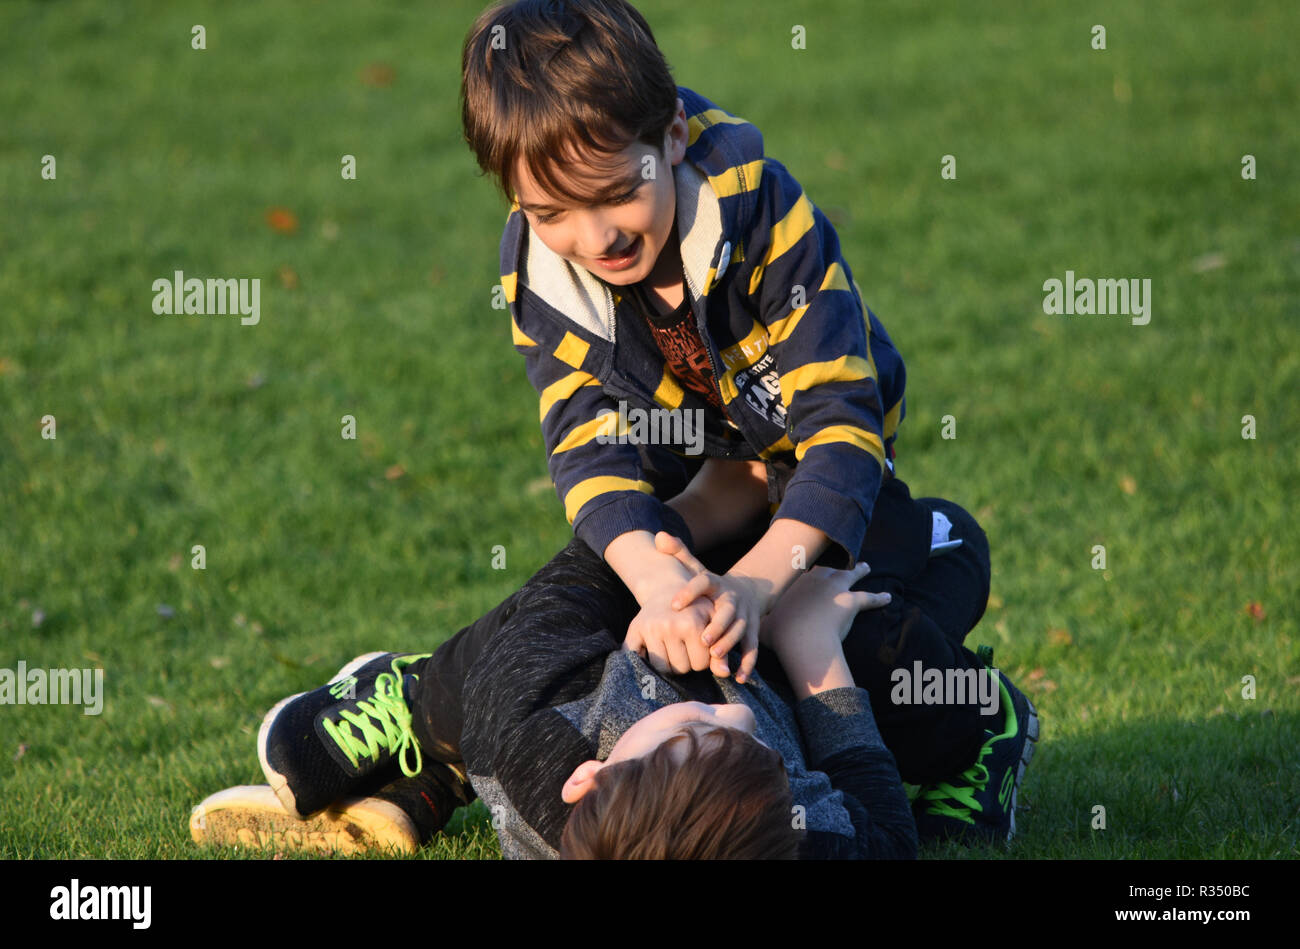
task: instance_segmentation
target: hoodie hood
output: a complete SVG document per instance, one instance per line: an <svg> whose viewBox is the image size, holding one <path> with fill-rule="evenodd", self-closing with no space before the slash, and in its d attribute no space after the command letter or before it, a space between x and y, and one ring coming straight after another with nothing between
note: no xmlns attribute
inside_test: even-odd
<svg viewBox="0 0 1300 949"><path fill-rule="evenodd" d="M732 262L744 259L741 239L754 213L763 166L763 139L758 127L728 113L689 89L678 87L690 128L685 158L673 167L677 204L676 219L685 278L693 310L701 312L703 299ZM514 206L501 243L501 274L513 275L549 306L595 336L611 342L615 339L615 300L609 287L592 273L551 251L542 241L529 241L529 231L521 210Z"/></svg>

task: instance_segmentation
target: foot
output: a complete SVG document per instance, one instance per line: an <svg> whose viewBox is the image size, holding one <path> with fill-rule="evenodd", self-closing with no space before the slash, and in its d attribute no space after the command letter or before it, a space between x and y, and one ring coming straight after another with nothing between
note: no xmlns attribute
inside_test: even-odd
<svg viewBox="0 0 1300 949"><path fill-rule="evenodd" d="M952 840L968 843L1011 841L1015 833L1015 812L1019 788L1039 734L1038 716L1034 705L999 671L1000 708L1004 715L1000 730L986 730L986 738L974 764L952 779L922 788L912 806L921 842ZM987 665L991 663L992 653L983 646L980 653Z"/></svg>
<svg viewBox="0 0 1300 949"><path fill-rule="evenodd" d="M263 850L308 852L345 855L380 851L395 855L411 854L441 830L456 807L465 802L463 794L456 794L452 783L439 779L443 766L431 761L414 779L402 776L369 796L348 798L335 803L303 821L286 812L272 788L266 785L233 787L211 795L194 808L190 821L191 836L199 845L244 847Z"/></svg>
<svg viewBox="0 0 1300 949"><path fill-rule="evenodd" d="M419 774L423 765L421 750L411 731L411 716L407 696L417 677L402 670L429 654L368 653L350 661L323 687L283 699L266 714L258 734L259 758L267 781L288 814L302 820L344 797L355 796L362 784L394 763L408 779Z"/></svg>

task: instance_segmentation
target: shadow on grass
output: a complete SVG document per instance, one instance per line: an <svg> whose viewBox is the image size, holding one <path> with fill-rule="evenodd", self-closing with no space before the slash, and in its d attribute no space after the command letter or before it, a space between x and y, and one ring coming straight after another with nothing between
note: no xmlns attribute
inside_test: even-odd
<svg viewBox="0 0 1300 949"><path fill-rule="evenodd" d="M1016 838L1009 847L988 846L967 849L950 844L923 847L922 858L1268 859L1300 857L1300 713L1264 709L1189 721L1135 721L1098 733L1054 738L1048 720L1021 789Z"/></svg>

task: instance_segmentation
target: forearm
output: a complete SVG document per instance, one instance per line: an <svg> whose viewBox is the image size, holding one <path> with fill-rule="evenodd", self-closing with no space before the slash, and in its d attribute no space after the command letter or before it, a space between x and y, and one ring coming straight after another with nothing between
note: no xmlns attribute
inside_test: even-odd
<svg viewBox="0 0 1300 949"><path fill-rule="evenodd" d="M823 651L810 650L809 643L805 642L787 649L778 648L777 653L795 696L797 700L803 700L817 694L839 688L854 687L855 683L842 650L837 642Z"/></svg>
<svg viewBox="0 0 1300 949"><path fill-rule="evenodd" d="M766 467L762 462L742 462L708 459L685 489L666 503L686 521L697 551L704 551L738 535L761 515L766 514L768 502Z"/></svg>
<svg viewBox="0 0 1300 949"><path fill-rule="evenodd" d="M819 529L792 519L781 518L772 522L768 530L755 546L732 567L728 574L750 578L762 599L763 613L770 611L780 597L799 575L816 561L829 542L827 535Z"/></svg>

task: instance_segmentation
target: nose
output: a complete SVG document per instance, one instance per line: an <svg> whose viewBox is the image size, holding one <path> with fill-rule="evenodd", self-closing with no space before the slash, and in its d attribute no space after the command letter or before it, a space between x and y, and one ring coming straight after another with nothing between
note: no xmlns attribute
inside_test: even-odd
<svg viewBox="0 0 1300 949"><path fill-rule="evenodd" d="M756 731L756 719L754 713L747 705L736 703L728 703L712 706L717 718L725 724L751 734Z"/></svg>
<svg viewBox="0 0 1300 949"><path fill-rule="evenodd" d="M588 211L582 213L579 236L582 245L587 251L586 257L595 258L609 256L621 249L622 241L618 228L609 224L602 213L598 211Z"/></svg>

